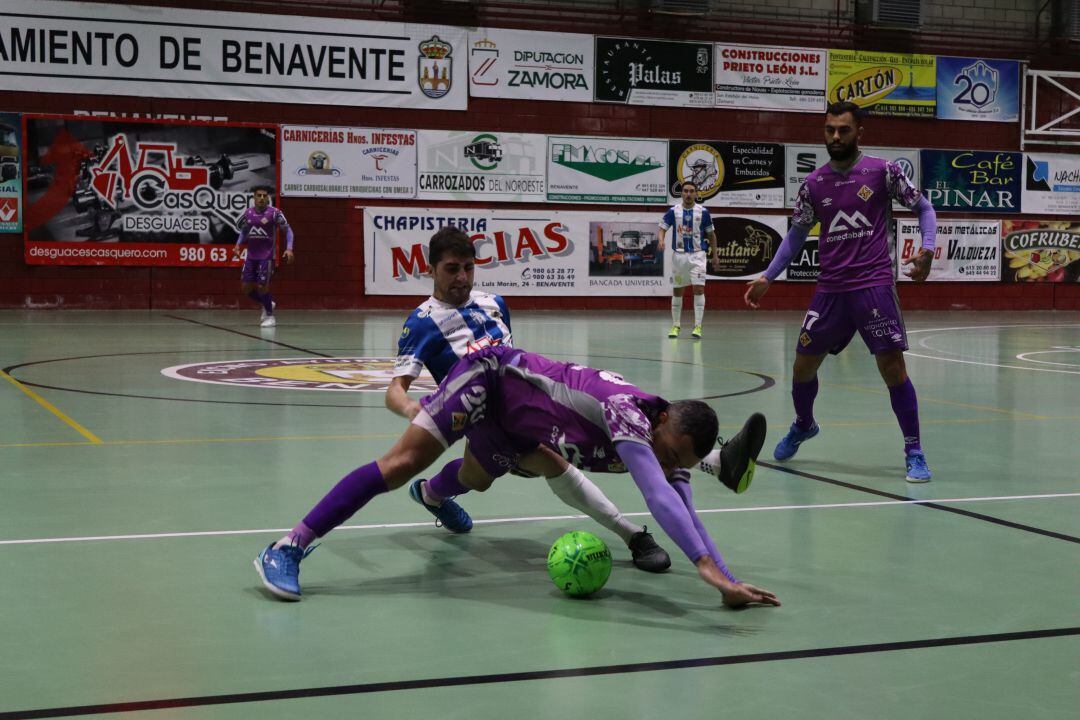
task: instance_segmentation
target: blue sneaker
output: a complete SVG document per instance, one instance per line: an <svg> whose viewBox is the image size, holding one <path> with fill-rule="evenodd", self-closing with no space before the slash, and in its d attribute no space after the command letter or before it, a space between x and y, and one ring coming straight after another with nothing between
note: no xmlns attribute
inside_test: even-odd
<svg viewBox="0 0 1080 720"><path fill-rule="evenodd" d="M261 552L253 562L265 587L276 596L284 600L297 601L301 600L301 590L298 579L300 562L318 546L310 546L306 551L295 545L287 545L276 549L272 543Z"/></svg>
<svg viewBox="0 0 1080 720"><path fill-rule="evenodd" d="M910 483L925 483L930 481L932 477L931 471L928 468L924 454L919 450L911 450L906 453L906 464L907 472L906 481Z"/></svg>
<svg viewBox="0 0 1080 720"><path fill-rule="evenodd" d="M815 423L807 430L801 430L793 422L787 434L776 446L773 453L773 457L778 461L786 461L795 455L800 445L804 442L816 436L820 431L819 426Z"/></svg>
<svg viewBox="0 0 1080 720"><path fill-rule="evenodd" d="M460 505L450 498L446 498L440 506L433 506L425 503L421 490L421 485L425 480L419 479L411 484L409 490L410 497L436 517L436 526L440 525L455 533L467 533L472 529L473 523L471 517Z"/></svg>

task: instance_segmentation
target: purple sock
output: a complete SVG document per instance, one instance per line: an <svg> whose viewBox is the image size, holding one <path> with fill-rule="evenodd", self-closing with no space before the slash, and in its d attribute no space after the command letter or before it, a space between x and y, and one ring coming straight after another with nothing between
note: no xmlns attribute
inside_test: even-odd
<svg viewBox="0 0 1080 720"><path fill-rule="evenodd" d="M259 293L257 289L253 289L247 293L247 296L256 302L262 304L263 302L261 294Z"/></svg>
<svg viewBox="0 0 1080 720"><path fill-rule="evenodd" d="M808 430L814 425L813 406L819 387L818 379L816 375L813 379L807 382L792 382L792 397L796 415L795 424L800 430Z"/></svg>
<svg viewBox="0 0 1080 720"><path fill-rule="evenodd" d="M318 537L322 537L352 516L377 495L389 491L376 462L372 462L349 473L308 513L302 522Z"/></svg>
<svg viewBox="0 0 1080 720"><path fill-rule="evenodd" d="M271 294L267 292L260 297L260 301L262 304L268 316L273 314L273 303Z"/></svg>
<svg viewBox="0 0 1080 720"><path fill-rule="evenodd" d="M463 463L463 459L459 458L449 462L435 475L424 483L430 495L443 499L467 493L469 489L460 484L457 478L459 469Z"/></svg>
<svg viewBox="0 0 1080 720"><path fill-rule="evenodd" d="M906 379L902 384L889 387L892 408L897 418L904 437L904 443L905 453L912 450L917 450L921 451L917 396L910 379Z"/></svg>

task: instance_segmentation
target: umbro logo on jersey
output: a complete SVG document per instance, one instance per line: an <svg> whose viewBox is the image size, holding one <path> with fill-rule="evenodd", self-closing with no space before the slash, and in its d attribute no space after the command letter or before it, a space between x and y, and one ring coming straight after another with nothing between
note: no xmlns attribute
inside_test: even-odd
<svg viewBox="0 0 1080 720"><path fill-rule="evenodd" d="M829 226L828 233L831 234L841 230L855 230L872 227L870 221L859 210L849 215L842 210L837 212Z"/></svg>
<svg viewBox="0 0 1080 720"><path fill-rule="evenodd" d="M831 197L827 197L822 200L822 206L824 207L828 207L832 205L833 200Z"/></svg>

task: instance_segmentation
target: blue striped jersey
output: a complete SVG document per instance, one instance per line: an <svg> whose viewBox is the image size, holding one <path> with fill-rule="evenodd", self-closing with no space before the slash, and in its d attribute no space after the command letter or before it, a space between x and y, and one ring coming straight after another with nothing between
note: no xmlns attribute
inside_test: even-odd
<svg viewBox="0 0 1080 720"><path fill-rule="evenodd" d="M437 382L441 382L454 364L464 355L484 347L500 345L513 346L508 307L501 296L473 290L467 303L455 307L431 297L415 309L406 320L398 342L398 356L395 364L394 377L407 376L416 378L425 366Z"/></svg>
<svg viewBox="0 0 1080 720"><path fill-rule="evenodd" d="M672 248L677 252L685 252L708 251L707 232L713 228L712 220L709 211L700 204L696 204L691 208L684 208L681 201L666 211L659 224L662 229L673 228Z"/></svg>

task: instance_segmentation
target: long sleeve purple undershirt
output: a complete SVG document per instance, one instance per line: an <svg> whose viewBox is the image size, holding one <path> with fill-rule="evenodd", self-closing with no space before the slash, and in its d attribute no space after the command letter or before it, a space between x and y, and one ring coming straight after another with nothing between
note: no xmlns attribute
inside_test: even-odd
<svg viewBox="0 0 1080 720"><path fill-rule="evenodd" d="M285 228L285 235L286 249L290 251L293 250L294 240L294 234L290 225ZM236 244L238 247L246 242L250 226L246 225L240 230Z"/></svg>
<svg viewBox="0 0 1080 720"><path fill-rule="evenodd" d="M707 555L711 557L725 576L733 582L739 582L726 567L718 550L698 518L693 506L689 483L679 478L670 484L650 447L636 442L623 441L615 443L615 448L642 494L651 513L666 533L671 537L693 563Z"/></svg>
<svg viewBox="0 0 1080 720"><path fill-rule="evenodd" d="M792 259L802 248L811 228L793 223L789 229L774 258L763 274L771 282L788 267ZM912 210L917 213L922 237L922 244L920 248L933 251L936 245L936 214L930 202L925 197L921 196Z"/></svg>

